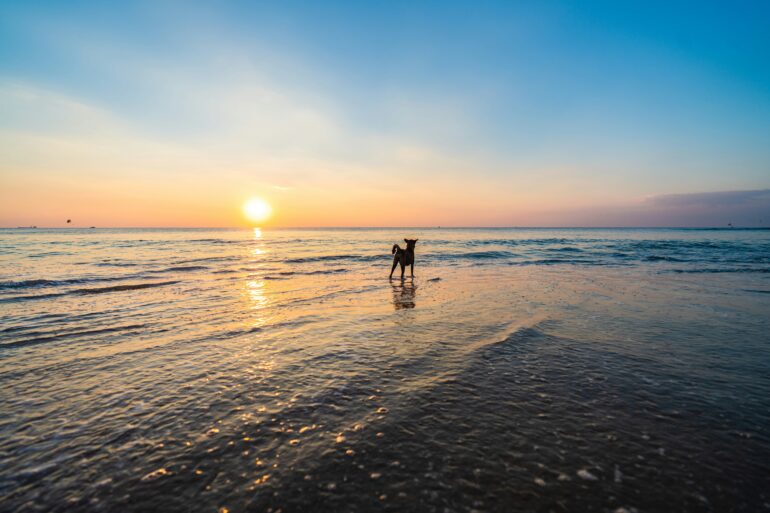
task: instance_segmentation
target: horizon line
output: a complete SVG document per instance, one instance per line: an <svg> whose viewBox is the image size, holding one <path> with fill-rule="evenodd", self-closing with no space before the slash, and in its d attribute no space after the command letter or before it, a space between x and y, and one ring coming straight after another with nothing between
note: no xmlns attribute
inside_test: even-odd
<svg viewBox="0 0 770 513"><path fill-rule="evenodd" d="M626 226L495 226L442 226L438 225L422 226L265 226L146 226L38 226L12 226L0 227L3 230L48 230L52 229L69 230L114 229L145 229L168 230L252 230L256 228L263 230L300 230L347 229L366 230L411 229L455 229L459 230L464 229L680 229L699 230L770 229L770 226L671 226L650 225Z"/></svg>

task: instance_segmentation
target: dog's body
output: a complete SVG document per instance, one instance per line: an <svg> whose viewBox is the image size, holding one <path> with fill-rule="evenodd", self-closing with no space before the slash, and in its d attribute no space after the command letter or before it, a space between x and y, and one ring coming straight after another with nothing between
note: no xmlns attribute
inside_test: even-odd
<svg viewBox="0 0 770 513"><path fill-rule="evenodd" d="M416 243L418 239L404 239L407 245L405 249L400 248L399 244L393 244L392 251L394 258L393 265L390 274L391 279L396 266L400 264L401 268L401 278L404 278L405 267L409 264L411 272L411 276L414 277L414 266L415 254L414 252Z"/></svg>

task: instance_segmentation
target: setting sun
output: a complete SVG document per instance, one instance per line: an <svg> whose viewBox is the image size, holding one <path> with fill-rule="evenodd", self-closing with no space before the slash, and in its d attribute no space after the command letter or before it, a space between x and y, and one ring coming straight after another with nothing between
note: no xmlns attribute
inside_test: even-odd
<svg viewBox="0 0 770 513"><path fill-rule="evenodd" d="M272 212L271 206L263 200L258 198L253 198L244 203L243 212L248 220L254 222L264 222L271 216Z"/></svg>

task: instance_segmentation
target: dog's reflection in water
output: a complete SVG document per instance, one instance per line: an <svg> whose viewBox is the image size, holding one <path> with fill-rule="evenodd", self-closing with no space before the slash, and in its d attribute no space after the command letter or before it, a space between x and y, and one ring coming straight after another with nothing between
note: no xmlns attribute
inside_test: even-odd
<svg viewBox="0 0 770 513"><path fill-rule="evenodd" d="M416 287L413 281L408 279L406 280L403 279L399 280L391 280L391 284L393 292L393 303L396 310L405 309L410 309L415 307L415 299Z"/></svg>

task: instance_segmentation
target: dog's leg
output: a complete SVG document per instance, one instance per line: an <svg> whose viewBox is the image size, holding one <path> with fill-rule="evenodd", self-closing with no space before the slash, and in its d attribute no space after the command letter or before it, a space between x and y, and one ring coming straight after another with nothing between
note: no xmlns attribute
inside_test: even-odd
<svg viewBox="0 0 770 513"><path fill-rule="evenodd" d="M392 268L389 277L392 278L392 275L395 269L399 262L399 261L398 257L395 257L394 259Z"/></svg>
<svg viewBox="0 0 770 513"><path fill-rule="evenodd" d="M401 277L402 281L404 278L405 268L405 264L402 260L400 263L401 269Z"/></svg>
<svg viewBox="0 0 770 513"><path fill-rule="evenodd" d="M410 263L411 276L413 279L414 275L414 263L412 263L411 265Z"/></svg>

